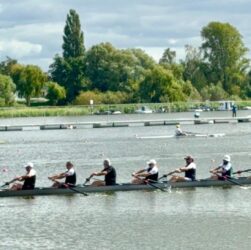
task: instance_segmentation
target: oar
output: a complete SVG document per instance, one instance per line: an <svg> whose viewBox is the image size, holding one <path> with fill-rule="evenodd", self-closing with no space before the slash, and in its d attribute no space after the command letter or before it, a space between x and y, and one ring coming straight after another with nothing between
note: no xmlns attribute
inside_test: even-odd
<svg viewBox="0 0 251 250"><path fill-rule="evenodd" d="M169 176L177 172L175 171L177 170L175 170L170 172L166 174L165 174L158 179L159 180L160 180Z"/></svg>
<svg viewBox="0 0 251 250"><path fill-rule="evenodd" d="M68 188L73 191L77 193L79 193L85 196L88 196L88 194L84 192L82 192L74 188L74 187L69 186L66 188Z"/></svg>
<svg viewBox="0 0 251 250"><path fill-rule="evenodd" d="M164 192L165 192L167 191L157 186L150 182L152 180L144 180L137 176L132 174L132 176L141 181L142 181L148 185L149 185Z"/></svg>
<svg viewBox="0 0 251 250"><path fill-rule="evenodd" d="M5 186L9 185L9 182L7 182L1 186L0 187L1 188L5 187Z"/></svg>
<svg viewBox="0 0 251 250"><path fill-rule="evenodd" d="M11 181L7 182L5 182L5 184L1 186L0 187L3 187L8 185L16 181L16 178L12 179Z"/></svg>
<svg viewBox="0 0 251 250"><path fill-rule="evenodd" d="M233 179L229 176L224 176L226 177L225 180L231 183L239 186L244 189L248 189L249 188L243 185L237 181ZM215 174L219 177L223 177L221 176L217 174Z"/></svg>
<svg viewBox="0 0 251 250"><path fill-rule="evenodd" d="M246 172L251 172L251 169L248 169L244 170L240 170L232 173L235 174L240 174Z"/></svg>
<svg viewBox="0 0 251 250"><path fill-rule="evenodd" d="M162 191L163 192L165 192L168 191L162 188L157 186L150 181L152 180L147 180L143 182L147 183L146 184L151 186ZM156 183L158 183L157 181Z"/></svg>
<svg viewBox="0 0 251 250"><path fill-rule="evenodd" d="M91 174L87 179L86 177L85 183L84 181L83 186L85 186L90 180L93 176Z"/></svg>
<svg viewBox="0 0 251 250"><path fill-rule="evenodd" d="M77 193L79 193L85 196L88 196L88 194L84 192L82 192L78 190L77 190L69 185L68 185L65 187ZM56 183L59 183L60 185L60 182L56 180L50 179L52 181Z"/></svg>

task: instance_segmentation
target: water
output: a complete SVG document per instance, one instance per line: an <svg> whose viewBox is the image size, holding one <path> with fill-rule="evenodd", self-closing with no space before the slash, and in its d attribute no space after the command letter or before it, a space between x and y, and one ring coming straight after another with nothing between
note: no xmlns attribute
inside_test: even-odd
<svg viewBox="0 0 251 250"><path fill-rule="evenodd" d="M251 249L251 189L244 190L237 186L231 188L195 188L197 189L145 192L118 192L114 194L91 194L87 197L80 194L72 196L59 196L37 197L33 199L15 198L1 198L0 209L1 223L0 238L0 249L135 249ZM83 183L90 173L101 168L103 159L109 157L118 173L118 182L128 182L132 172L145 166L147 160L153 158L157 160L162 174L184 165L184 156L191 153L194 157L198 168L198 178L208 177L213 158L219 164L223 155L227 153L231 155L235 170L250 168L251 148L251 127L249 123L233 124L183 125L183 130L202 133L226 133L226 137L214 138L179 138L138 140L134 135L173 135L174 126L145 127L137 126L123 128L83 129L69 130L0 132L0 140L6 143L0 144L0 170L7 169L7 172L0 171L0 183L10 180L15 176L24 173L23 165L29 161L34 162L38 175L37 186L48 186L52 184L46 177L55 173L64 171L64 165L66 161L70 160L75 164L78 175L78 182ZM49 122L59 121L68 122L79 120L83 121L113 119L117 120L130 119L146 119L145 115L136 117L132 116L116 116L74 117L3 119L0 124L17 124L38 122L45 119ZM192 113L179 113L175 114L153 114L146 117L155 119L192 116ZM201 114L205 116L231 115L231 113L211 112ZM247 112L242 114L239 110L238 115L251 115Z"/></svg>

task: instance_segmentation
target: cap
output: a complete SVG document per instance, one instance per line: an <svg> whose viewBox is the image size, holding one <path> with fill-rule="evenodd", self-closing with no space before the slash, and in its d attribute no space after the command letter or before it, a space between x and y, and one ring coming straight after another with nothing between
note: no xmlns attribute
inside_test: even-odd
<svg viewBox="0 0 251 250"><path fill-rule="evenodd" d="M108 158L103 161L106 162L110 167L111 163L110 158L109 160Z"/></svg>
<svg viewBox="0 0 251 250"><path fill-rule="evenodd" d="M190 155L187 156L183 159L188 160L194 160L192 156Z"/></svg>
<svg viewBox="0 0 251 250"><path fill-rule="evenodd" d="M152 164L152 165L156 165L157 164L156 160L152 159L146 163L149 165Z"/></svg>
<svg viewBox="0 0 251 250"><path fill-rule="evenodd" d="M33 168L33 166L34 166L32 162L28 162L27 165L26 163L24 167L27 168L25 167L29 167Z"/></svg>
<svg viewBox="0 0 251 250"><path fill-rule="evenodd" d="M225 155L223 158L224 161L230 162L231 161L231 157L229 155Z"/></svg>

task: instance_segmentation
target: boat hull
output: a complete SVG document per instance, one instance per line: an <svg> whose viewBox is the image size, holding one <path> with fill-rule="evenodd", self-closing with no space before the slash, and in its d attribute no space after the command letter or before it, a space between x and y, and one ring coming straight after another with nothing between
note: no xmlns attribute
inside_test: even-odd
<svg viewBox="0 0 251 250"><path fill-rule="evenodd" d="M51 195L69 195L79 193L85 193L106 192L129 191L133 191L148 190L150 191L160 189L164 189L168 190L170 188L185 188L208 187L227 187L237 185L251 185L251 179L246 178L242 177L238 179L233 179L233 182L228 181L212 180L200 180L188 182L165 182L142 185L133 184L127 183L120 184L112 186L108 186L96 187L88 185L89 186L78 186L73 189L64 188L36 188L33 190L25 190L15 191L4 189L0 190L0 197L17 197L28 196Z"/></svg>
<svg viewBox="0 0 251 250"><path fill-rule="evenodd" d="M159 135L153 136L155 135L151 136L136 136L137 139L156 139L173 138L180 138L197 137L222 137L226 135L223 133L219 133L217 134L190 134L178 136L174 135Z"/></svg>

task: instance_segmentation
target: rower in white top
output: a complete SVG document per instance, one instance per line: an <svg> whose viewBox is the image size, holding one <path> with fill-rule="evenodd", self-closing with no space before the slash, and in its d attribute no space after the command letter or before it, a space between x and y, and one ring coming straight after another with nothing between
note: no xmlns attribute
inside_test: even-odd
<svg viewBox="0 0 251 250"><path fill-rule="evenodd" d="M170 179L171 182L175 182L190 181L195 181L196 179L196 163L195 165L193 157L189 155L184 158L186 162L186 165L183 167L181 167L170 173L179 173L184 172L185 174L183 178L183 176L173 175L172 176ZM166 177L168 175L167 173Z"/></svg>
<svg viewBox="0 0 251 250"><path fill-rule="evenodd" d="M179 124L176 125L175 135L178 136L187 136L187 133L183 132L182 129L181 129Z"/></svg>
<svg viewBox="0 0 251 250"><path fill-rule="evenodd" d="M158 179L158 169L156 160L152 159L151 160L147 162L147 166L145 168L141 169L138 171L133 173L132 176L134 177L132 181L133 184L144 184L148 182L149 181L157 181Z"/></svg>
<svg viewBox="0 0 251 250"><path fill-rule="evenodd" d="M227 178L231 178L232 174L232 170L231 157L229 155L225 155L223 158L223 162L217 167L210 170L210 173L212 173L211 179L213 179L226 180ZM214 160L211 161L214 162Z"/></svg>

